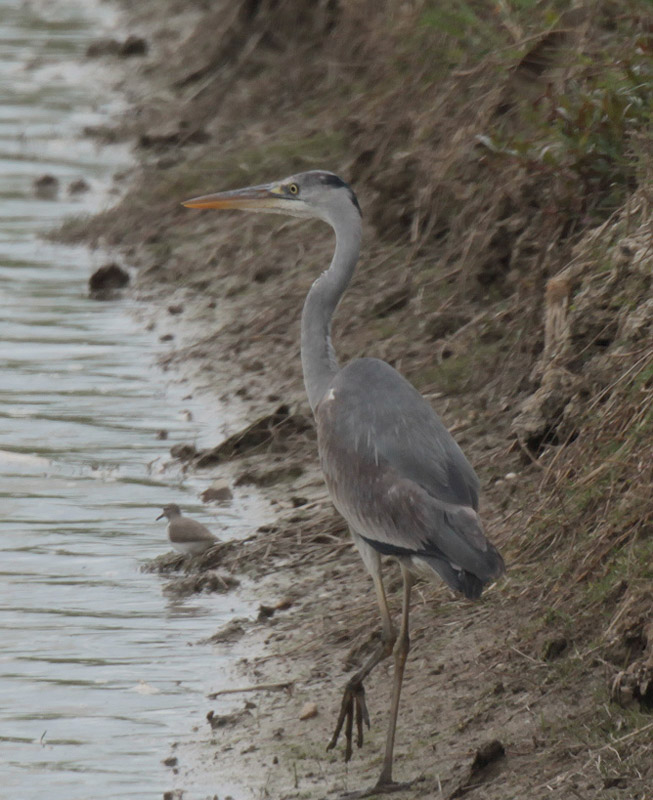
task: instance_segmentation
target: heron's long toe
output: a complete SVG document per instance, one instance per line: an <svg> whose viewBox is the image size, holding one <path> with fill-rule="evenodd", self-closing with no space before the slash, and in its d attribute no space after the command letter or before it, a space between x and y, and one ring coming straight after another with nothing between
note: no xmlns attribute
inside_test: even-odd
<svg viewBox="0 0 653 800"><path fill-rule="evenodd" d="M407 790L414 786L414 782L407 782L399 783L392 781L388 783L377 783L372 787L364 790L360 790L351 792L347 792L339 796L339 800L358 800L369 797L377 797L381 794L390 794L395 792Z"/></svg>
<svg viewBox="0 0 653 800"><path fill-rule="evenodd" d="M363 746L363 722L370 728L370 721L365 698L365 690L362 682L354 682L350 681L345 688L336 727L333 735L327 746L327 750L333 749L336 745L344 724L346 741L345 748L345 762L351 759L354 718L356 723L357 737L356 741L359 748Z"/></svg>

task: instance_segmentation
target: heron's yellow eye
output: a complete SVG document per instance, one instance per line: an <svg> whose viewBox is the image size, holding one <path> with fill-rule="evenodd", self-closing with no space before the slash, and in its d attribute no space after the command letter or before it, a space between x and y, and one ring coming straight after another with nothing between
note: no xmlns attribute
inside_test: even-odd
<svg viewBox="0 0 653 800"><path fill-rule="evenodd" d="M293 183L288 186L288 190L290 194L295 195L299 194L299 187L294 183Z"/></svg>

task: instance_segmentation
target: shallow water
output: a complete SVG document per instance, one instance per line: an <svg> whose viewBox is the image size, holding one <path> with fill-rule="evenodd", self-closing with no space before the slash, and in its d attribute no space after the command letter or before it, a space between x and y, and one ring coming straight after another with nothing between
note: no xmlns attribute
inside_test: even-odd
<svg viewBox="0 0 653 800"><path fill-rule="evenodd" d="M108 258L105 254L43 242L41 232L67 215L100 209L112 200L112 175L130 164L125 146L100 147L81 135L85 125L106 124L122 102L110 89L105 64L76 62L90 41L116 22L108 4L83 0L45 0L27 3L0 0L0 597L0 747L2 762L2 796L64 798L159 797L176 782L162 762L173 743L191 739L193 725L205 726L206 694L229 678L230 661L207 646L193 646L234 616L251 611L238 597L197 597L178 605L165 600L159 577L139 572L142 562L168 549L163 522L154 522L164 502L176 502L225 538L243 535L261 522L264 512L257 500L237 498L231 508L207 511L196 498L207 478L187 478L169 461L168 450L175 441L215 442L220 410L184 396L183 386L168 385L154 365L162 345L137 324L127 301L97 303L86 298L87 277ZM45 172L60 179L59 197L54 200L36 199L32 183ZM195 780L195 791L221 795L226 788L208 778ZM81 196L66 193L69 182L84 177L92 189ZM156 438L160 429L169 432L167 441Z"/></svg>

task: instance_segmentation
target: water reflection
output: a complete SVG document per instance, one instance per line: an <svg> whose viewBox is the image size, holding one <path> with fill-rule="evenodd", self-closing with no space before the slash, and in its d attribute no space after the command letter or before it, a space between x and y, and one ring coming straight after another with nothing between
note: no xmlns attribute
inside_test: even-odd
<svg viewBox="0 0 653 800"><path fill-rule="evenodd" d="M205 694L228 669L207 646L193 646L232 616L249 611L238 599L201 597L179 604L165 601L157 578L138 572L141 561L167 549L164 524L154 522L164 502L177 502L217 533L228 525L230 537L259 523L260 508L240 503L219 517L210 517L196 500L197 483L164 463L174 441L202 441L207 431L216 430L215 411L183 398L181 390L163 386L161 376L153 367L159 343L139 328L122 302L95 303L86 298L86 280L103 256L43 242L38 236L44 225L106 203L114 170L128 162L125 148L102 148L78 136L85 125L102 123L119 102L99 76L81 72L74 59L112 18L108 4L66 0L23 3L0 0L0 311L3 325L0 346L0 737L2 744L3 790L8 796L66 798L160 797L172 782L161 763L170 742L190 736L192 726L203 724ZM46 171L61 181L60 200L35 199L32 181ZM82 176L92 188L82 199L67 195L64 187ZM162 428L169 432L167 442L156 438ZM216 784L195 788L218 793ZM193 422L181 411L191 408Z"/></svg>

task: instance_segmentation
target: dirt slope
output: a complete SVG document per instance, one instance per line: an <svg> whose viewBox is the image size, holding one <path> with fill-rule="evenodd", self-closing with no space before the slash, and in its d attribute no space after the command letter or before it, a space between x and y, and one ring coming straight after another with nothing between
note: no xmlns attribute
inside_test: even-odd
<svg viewBox="0 0 653 800"><path fill-rule="evenodd" d="M179 306L185 330L195 332L167 360L256 419L286 403L297 416L309 417L300 377L298 323L304 293L331 256L332 233L318 223L192 213L178 205L185 198L319 167L335 170L354 185L365 214L364 256L334 325L335 345L343 361L364 354L386 358L431 398L481 476L486 527L506 558L509 574L474 605L440 587L422 586L417 597L397 746L397 779L422 777L404 797L537 798L653 798L652 445L653 335L651 184L651 112L653 97L653 19L647 2L468 2L340 0L248 0L210 3L148 0L127 12L151 46L124 81L135 107L108 135L134 139L142 166L122 204L98 218L71 222L61 235L106 241L122 249L126 263L139 269L136 290L141 297ZM299 426L239 463L241 480L266 484L281 508L278 526L255 533L247 546L220 553L222 567L255 576L265 596L290 597L291 607L231 632L264 644L266 656L243 664L243 683L294 682L292 695L270 690L246 698L255 705L203 732L222 776L253 774L257 797L318 797L371 784L380 766L391 668L380 666L367 687L373 725L365 747L346 768L339 752L324 753L346 675L372 645L378 617L369 580L320 484L312 428ZM476 751L498 738L506 756L469 776ZM316 702L319 714L305 721L297 720L304 701ZM176 785L184 787L183 753Z"/></svg>

